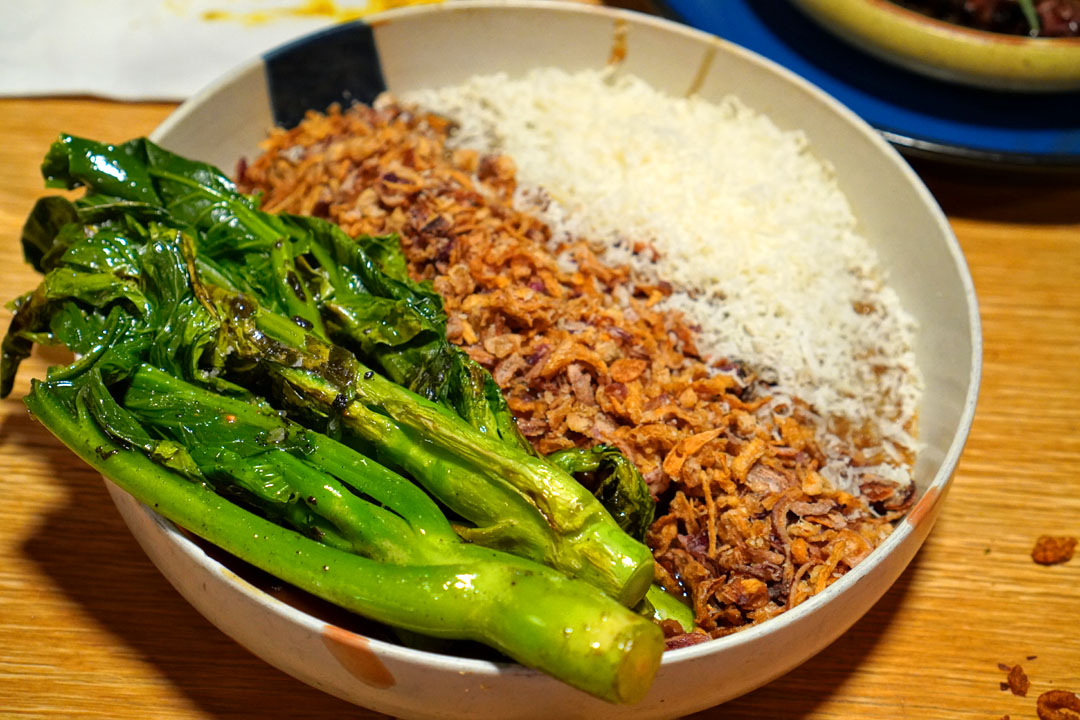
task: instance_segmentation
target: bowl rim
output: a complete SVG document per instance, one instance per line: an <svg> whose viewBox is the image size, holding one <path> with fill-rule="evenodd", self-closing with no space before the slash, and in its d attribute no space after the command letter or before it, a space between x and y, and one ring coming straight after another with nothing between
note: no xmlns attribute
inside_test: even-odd
<svg viewBox="0 0 1080 720"><path fill-rule="evenodd" d="M982 362L982 337L979 310L974 285L964 255L943 211L921 179L894 148L879 133L840 102L800 76L773 61L715 35L667 19L631 10L575 3L554 3L549 0L457 0L453 2L401 7L374 14L359 21L371 25L403 19L416 15L463 12L478 9L541 9L551 12L601 16L638 23L725 49L780 76L840 115L882 153L908 181L935 218L960 277L970 330L971 359L967 379L968 385L956 430L931 480L916 499L917 504L928 501L921 516L932 520L945 497L973 422L980 385ZM824 590L800 604L767 621L723 637L687 647L664 651L662 667L684 663L727 647L740 646L780 631L783 627L811 615L849 587L859 583L882 560L921 528L923 538L930 528L910 519L910 515L900 520L888 537L869 556ZM213 573L268 612L320 634L331 624L270 595L229 570L181 532L177 526L148 507L140 504L174 547L205 570ZM378 654L392 660L491 677L510 670L540 676L544 674L511 661L489 661L415 649L384 640L362 636ZM264 65L261 55L229 70L177 107L149 136L154 142L167 135L208 98L227 85ZM270 51L315 41L324 30L305 34Z"/></svg>

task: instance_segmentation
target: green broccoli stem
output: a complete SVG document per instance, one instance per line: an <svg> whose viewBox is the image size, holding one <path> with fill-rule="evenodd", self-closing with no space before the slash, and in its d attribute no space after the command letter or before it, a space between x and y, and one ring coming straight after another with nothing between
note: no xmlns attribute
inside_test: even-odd
<svg viewBox="0 0 1080 720"><path fill-rule="evenodd" d="M443 563L455 559L492 558L491 552L464 545L434 501L416 485L342 444L284 418L271 407L252 398L223 396L179 379L149 365L139 365L127 380L122 407L143 425L183 445L202 474L219 486L239 485L260 506L298 530L322 542L346 540L348 549L378 561L402 564ZM121 423L120 414L108 417L113 427ZM327 521L334 530L330 535L319 519Z"/></svg>
<svg viewBox="0 0 1080 720"><path fill-rule="evenodd" d="M400 564L417 564L426 558L423 547L409 542L410 529L407 522L394 513L350 493L337 479L283 450L273 449L255 459L233 456L220 463L207 466L210 475L221 473L240 480L244 488L255 495L263 486L259 482L265 472L283 478L298 500L286 504L297 509L283 517L289 524L324 543L321 530L312 531L316 517L326 520L348 544L351 551L379 561ZM259 473L252 473L252 460L258 463ZM303 505L305 511L301 513L299 505Z"/></svg>
<svg viewBox="0 0 1080 720"><path fill-rule="evenodd" d="M279 515L289 524L322 541L325 530L314 521L319 517L328 522L355 552L385 562L416 563L416 545L405 541L411 530L407 522L399 515L348 491L337 478L301 457L294 456L288 449L297 448L305 455L310 434L292 426L267 407L248 399L228 398L183 382L152 366L140 365L131 375L123 400L125 408L142 423L184 445L202 474L216 485L238 486L270 513Z"/></svg>
<svg viewBox="0 0 1080 720"><path fill-rule="evenodd" d="M496 437L478 431L449 410L381 377L335 346L329 346L286 319L260 309L244 307L252 323L219 311L223 325L235 334L237 355L256 361L290 387L298 404L318 407L329 417L339 417L342 425L376 448L380 457L405 470L448 507L478 527L475 531L465 531L467 539L536 560L597 586L627 606L635 606L645 595L654 574L650 549L625 533L597 500L560 467L509 446Z"/></svg>
<svg viewBox="0 0 1080 720"><path fill-rule="evenodd" d="M25 401L32 414L69 448L125 491L182 527L247 562L299 588L375 620L436 637L477 640L493 646L515 660L548 673L594 695L613 702L633 702L643 697L659 664L664 643L659 628L592 588L540 565L525 568L522 563L480 562L408 567L383 564L325 546L238 507L206 487L163 468L138 451L126 449L100 430L72 382L51 383L36 381Z"/></svg>
<svg viewBox="0 0 1080 720"><path fill-rule="evenodd" d="M123 404L104 416L99 405L113 400L92 392L92 414L111 428L126 424L122 413L127 412L139 423L182 445L202 475L217 486L237 484L290 526L326 544L331 537L336 545L379 561L400 564L440 564L481 560L516 563L518 556L463 542L435 503L421 488L345 445L288 420L271 407L253 398L223 396L179 379L145 363L137 367L126 380ZM150 448L147 439L133 440L134 428L121 438L133 447ZM333 530L324 538L326 525L316 521L325 519ZM104 387L90 379L89 389Z"/></svg>

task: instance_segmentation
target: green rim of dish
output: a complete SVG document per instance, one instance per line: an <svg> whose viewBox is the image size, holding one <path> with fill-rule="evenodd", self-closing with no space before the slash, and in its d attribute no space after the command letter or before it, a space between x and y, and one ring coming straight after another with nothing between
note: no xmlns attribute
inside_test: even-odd
<svg viewBox="0 0 1080 720"><path fill-rule="evenodd" d="M930 18L886 0L792 0L825 28L869 53L912 70L941 79L997 89L1037 91L1056 91L1080 88L1080 38L1034 38L981 31Z"/></svg>

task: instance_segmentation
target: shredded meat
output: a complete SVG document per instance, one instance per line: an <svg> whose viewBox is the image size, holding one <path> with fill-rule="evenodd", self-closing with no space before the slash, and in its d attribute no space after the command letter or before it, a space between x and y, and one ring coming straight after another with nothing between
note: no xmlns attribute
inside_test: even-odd
<svg viewBox="0 0 1080 720"><path fill-rule="evenodd" d="M801 404L780 417L769 410L768 386L729 358L710 363L696 349L693 330L678 313L657 311L656 304L671 292L671 285L634 276L627 267L604 264L601 250L580 239L555 245L550 227L512 205L516 184L514 162L508 157L444 148L449 122L390 103L310 115L296 129L273 131L256 160L239 168L241 188L264 193L263 208L329 217L351 235L399 233L413 278L430 280L446 302L448 337L494 374L524 434L541 453L604 442L617 446L639 467L659 505L647 540L655 554L657 581L692 604L700 632L668 638L668 647L681 647L763 621L819 593L869 554L891 530L891 521L911 505L912 490L872 477L857 497L833 488L819 472L825 460Z"/></svg>

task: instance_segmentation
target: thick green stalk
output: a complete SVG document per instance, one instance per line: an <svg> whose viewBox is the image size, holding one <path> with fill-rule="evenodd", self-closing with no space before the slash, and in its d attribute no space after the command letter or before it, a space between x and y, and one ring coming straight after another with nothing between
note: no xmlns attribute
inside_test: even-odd
<svg viewBox="0 0 1080 720"><path fill-rule="evenodd" d="M659 628L585 584L573 581L545 567L493 562L411 567L387 565L329 548L239 508L205 487L166 470L137 451L124 449L101 431L68 382L52 385L36 381L26 403L35 417L72 450L131 495L183 527L249 563L317 596L376 620L437 637L472 639L487 643L521 663L542 670L588 692L613 702L634 702L644 695L658 666L664 644Z"/></svg>
<svg viewBox="0 0 1080 720"><path fill-rule="evenodd" d="M532 558L596 585L629 606L639 602L654 575L650 551L621 530L595 498L569 477L538 459L522 453L513 458L507 447L461 422L450 430L433 409L388 403L373 403L389 417L366 406L372 400L361 393L341 411L342 424L369 442L380 441L379 452L405 469L448 506L478 526L475 531L462 530L468 539ZM317 392L307 376L293 368L279 368L283 379L302 386L310 399ZM321 395L321 401L331 406L338 393ZM355 385L368 383L360 378ZM390 436L399 441L386 442Z"/></svg>
<svg viewBox="0 0 1080 720"><path fill-rule="evenodd" d="M227 492L232 484L241 487L260 507L285 520L291 526L325 543L325 524L315 524L319 518L330 523L335 544L381 562L413 564L501 560L513 563L518 557L463 542L433 500L418 486L343 444L293 422L256 398L222 396L174 377L157 368L145 364L138 366L126 381L122 409L118 404L107 413L102 406L115 402L103 387L91 379L87 384L91 395L89 409L108 433L159 458L159 446L171 442L182 447L201 476ZM144 427L169 438L158 442L144 433Z"/></svg>
<svg viewBox="0 0 1080 720"><path fill-rule="evenodd" d="M130 377L123 399L124 408L142 424L184 445L203 475L216 484L238 485L261 506L285 519L291 526L322 541L325 530L315 519L326 520L355 552L379 561L406 564L441 561L461 542L434 502L419 487L349 448L284 418L270 407L254 399L226 397L187 383L151 366L141 364Z"/></svg>
<svg viewBox="0 0 1080 720"><path fill-rule="evenodd" d="M654 574L650 549L623 532L596 498L559 467L507 445L494 436L480 432L445 407L425 399L367 369L351 355L326 344L284 319L256 308L246 308L252 321L219 310L222 322L235 334L237 356L256 361L291 387L296 403L317 408L377 448L380 458L404 469L448 507L479 527L467 538L537 560L597 586L630 607L637 604L645 594ZM218 298L218 306L223 309L230 301Z"/></svg>

